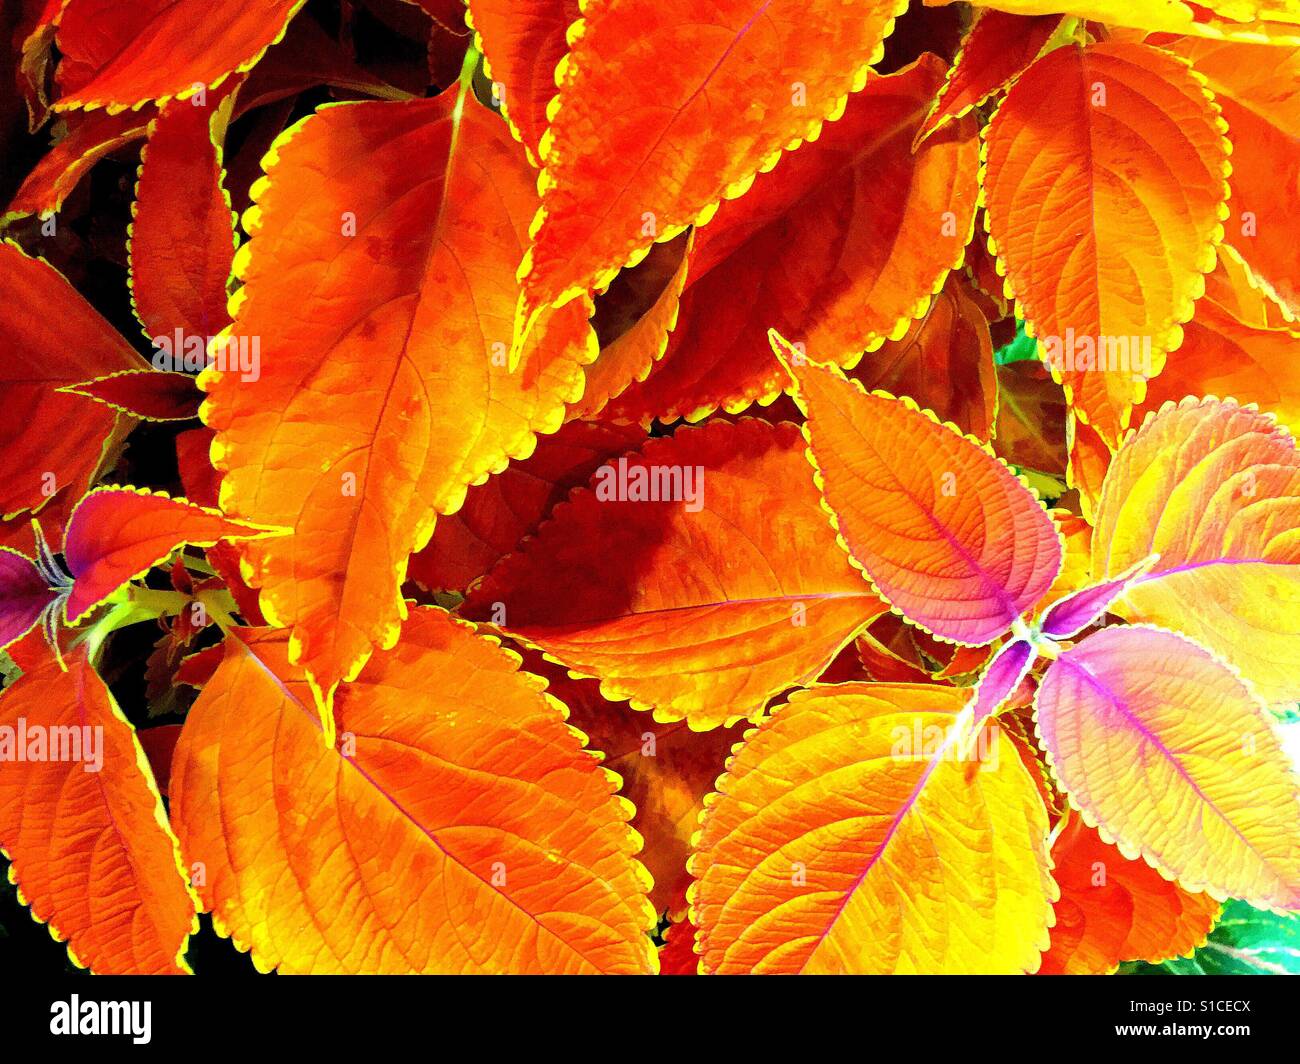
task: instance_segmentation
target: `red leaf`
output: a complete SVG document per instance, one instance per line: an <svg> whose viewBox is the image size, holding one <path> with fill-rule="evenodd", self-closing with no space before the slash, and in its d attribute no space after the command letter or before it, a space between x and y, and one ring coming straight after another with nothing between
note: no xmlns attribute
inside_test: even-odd
<svg viewBox="0 0 1300 1064"><path fill-rule="evenodd" d="M229 199L222 185L221 147L239 79L233 78L198 104L199 96L166 104L149 127L148 140L142 152L129 244L131 292L137 316L149 337L171 339L176 333L205 338L215 337L228 323L227 290L235 248L235 234Z"/></svg>
<svg viewBox="0 0 1300 1064"><path fill-rule="evenodd" d="M40 507L60 489L69 485L82 492L100 463L106 442L119 418L107 407L88 406L84 399L58 390L93 377L145 366L143 362L101 316L45 260L29 257L13 244L0 242L0 346L7 354L0 362L0 513L6 516Z"/></svg>
<svg viewBox="0 0 1300 1064"><path fill-rule="evenodd" d="M172 756L183 726L176 724L156 726L137 731L136 735L147 757L160 793L167 798L170 779Z"/></svg>
<svg viewBox="0 0 1300 1064"><path fill-rule="evenodd" d="M639 444L646 436L640 429L575 420L552 436L539 437L537 449L529 459L510 464L504 472L469 490L461 510L438 521L430 544L411 558L407 576L427 589L461 591L519 544L524 537L533 534L545 516L572 489L586 483L600 465Z"/></svg>
<svg viewBox="0 0 1300 1064"><path fill-rule="evenodd" d="M1076 815L1053 844L1054 875L1062 895L1055 904L1056 924L1051 933L1051 947L1044 955L1039 974L1110 974L1122 961L1141 959L1155 963L1189 952L1204 943L1219 911L1219 904L1209 895L1188 893L1141 861L1128 859L1115 847L1107 844Z"/></svg>
<svg viewBox="0 0 1300 1064"><path fill-rule="evenodd" d="M29 174L0 218L0 224L29 215L47 217L60 209L65 199L99 161L116 150L144 136L150 114L132 111L118 114L103 113L65 116L66 132Z"/></svg>
<svg viewBox="0 0 1300 1064"><path fill-rule="evenodd" d="M63 553L76 582L66 605L66 621L72 626L124 583L143 574L181 545L209 546L224 538L253 538L277 532L264 527L227 518L218 512L189 502L137 488L98 488L80 501L70 520Z"/></svg>
<svg viewBox="0 0 1300 1064"><path fill-rule="evenodd" d="M143 420L156 421L177 421L197 418L202 395L198 390L195 377L185 373L140 369L122 371L62 388L62 392L84 396L118 411Z"/></svg>

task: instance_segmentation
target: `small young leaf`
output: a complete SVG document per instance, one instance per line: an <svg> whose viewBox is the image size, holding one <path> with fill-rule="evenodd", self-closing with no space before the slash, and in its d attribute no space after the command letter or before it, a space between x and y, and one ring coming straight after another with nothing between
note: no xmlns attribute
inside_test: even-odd
<svg viewBox="0 0 1300 1064"><path fill-rule="evenodd" d="M987 449L909 403L883 393L869 393L835 367L812 363L774 334L772 342L795 381L795 396L808 417L809 456L844 544L884 597L910 620L943 640L981 645L1004 633L1050 586L1060 570L1063 546L1052 520L1033 495Z"/></svg>

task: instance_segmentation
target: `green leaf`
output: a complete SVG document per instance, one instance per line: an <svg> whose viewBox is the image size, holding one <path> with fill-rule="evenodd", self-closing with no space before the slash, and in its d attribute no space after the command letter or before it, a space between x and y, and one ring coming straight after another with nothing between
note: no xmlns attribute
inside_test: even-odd
<svg viewBox="0 0 1300 1064"><path fill-rule="evenodd" d="M1138 975L1231 975L1300 974L1300 914L1274 914L1256 909L1241 901L1229 901L1225 907L1221 918L1204 946L1197 950L1191 958L1176 958L1158 965L1135 962L1121 966L1119 974Z"/></svg>
<svg viewBox="0 0 1300 1064"><path fill-rule="evenodd" d="M1038 348L1037 341L1026 334L1023 320L1016 319L1017 331L1015 337L1007 344L997 350L994 354L995 364L1000 365L1021 361L1034 360L1038 358Z"/></svg>

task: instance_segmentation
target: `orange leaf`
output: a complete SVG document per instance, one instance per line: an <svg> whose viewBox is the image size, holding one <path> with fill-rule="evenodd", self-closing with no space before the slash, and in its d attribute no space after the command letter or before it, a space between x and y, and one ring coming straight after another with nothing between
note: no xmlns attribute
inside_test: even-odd
<svg viewBox="0 0 1300 1064"><path fill-rule="evenodd" d="M993 96L1005 90L1041 54L1061 22L1061 17L1054 15L1026 18L991 10L977 11L974 23L962 41L945 81L917 135L918 142L953 119L961 117Z"/></svg>
<svg viewBox="0 0 1300 1064"><path fill-rule="evenodd" d="M584 485L600 465L643 442L645 434L636 428L580 421L567 424L554 435L539 438L536 451L528 459L509 465L502 473L469 490L463 508L439 521L428 545L410 559L408 578L433 591L462 591L526 538L534 533L550 511L576 487Z"/></svg>
<svg viewBox="0 0 1300 1064"><path fill-rule="evenodd" d="M524 144L529 160L536 163L540 141L548 126L547 107L556 96L558 67L568 50L566 32L582 15L579 0L471 0L465 19L475 32L477 45L485 57L487 72L494 81L503 112L515 137Z"/></svg>
<svg viewBox="0 0 1300 1064"><path fill-rule="evenodd" d="M66 941L72 961L102 974L182 974L190 970L184 959L190 932L197 929L194 900L188 890L176 844L145 757L132 728L83 654L78 654L64 670L51 657L29 671L0 696L0 748L5 764L0 776L0 841L23 899L57 941Z"/></svg>
<svg viewBox="0 0 1300 1064"><path fill-rule="evenodd" d="M1051 933L1052 947L1044 954L1039 974L1112 974L1123 960L1143 960L1154 963L1189 953L1204 942L1219 912L1219 904L1207 894L1189 894L1141 861L1127 859L1076 816L1052 844L1054 875L1062 894L1055 906L1056 924Z"/></svg>
<svg viewBox="0 0 1300 1064"><path fill-rule="evenodd" d="M282 37L289 22L306 0L265 0L254 6L240 0L140 0L125 6L113 0L69 0L59 19L57 41L62 57L56 76L61 94L54 104L55 110L107 108L111 112L137 107L146 102L190 97L202 88L215 86L233 72L250 69L269 46Z"/></svg>
<svg viewBox="0 0 1300 1064"><path fill-rule="evenodd" d="M229 198L223 187L221 150L238 80L231 79L198 106L197 97L165 105L150 125L148 140L142 152L132 223L129 230L130 282L134 309L148 336L171 339L176 332L207 339L215 336L228 324L227 289L236 244Z"/></svg>
<svg viewBox="0 0 1300 1064"><path fill-rule="evenodd" d="M699 418L719 407L735 413L756 400L770 403L788 382L764 339L770 328L844 366L891 338L900 340L958 264L972 232L978 188L978 147L973 119L963 120L913 153L910 142L942 78L942 62L929 54L903 72L869 80L866 89L850 98L843 118L825 128L817 141L788 157L774 173L760 175L744 198L723 204L713 222L699 232L677 325L664 356L643 384L632 386L605 415L632 420Z"/></svg>
<svg viewBox="0 0 1300 1064"><path fill-rule="evenodd" d="M1035 702L1039 734L1060 784L1076 807L1131 859L1138 856L1191 892L1206 891L1219 900L1236 896L1264 908L1300 908L1300 788L1263 705L1236 674L1197 643L1162 629L1144 625L1104 629L1062 653L1042 677Z"/></svg>
<svg viewBox="0 0 1300 1064"><path fill-rule="evenodd" d="M268 620L293 629L292 657L304 666L328 718L328 702L339 681L354 677L376 645L392 646L405 611L399 592L410 553L428 543L436 515L458 510L469 486L532 452L536 432L554 432L582 388L581 364L596 355L583 301L547 317L533 334L528 363L514 374L505 366L516 290L512 276L536 199L531 172L500 120L454 87L433 100L351 104L322 110L290 130L268 156L268 174L245 221L253 237L235 259L241 281L230 340L260 338L262 370L257 380L206 371L204 419L217 433L212 459L224 473L221 501L226 511L262 524L292 526L294 535L248 546L244 556ZM299 278L317 277L306 289Z"/></svg>
<svg viewBox="0 0 1300 1064"><path fill-rule="evenodd" d="M15 245L0 241L0 346L7 354L0 362L0 514L7 516L44 505L62 487L75 485L80 492L99 466L107 440L119 419L108 407L97 407L58 389L97 376L146 365L104 319L45 260L29 257Z"/></svg>
<svg viewBox="0 0 1300 1064"><path fill-rule="evenodd" d="M1232 144L1231 215L1225 239L1245 257L1251 269L1295 315L1300 315L1300 275L1295 256L1294 220L1300 210L1300 49L1187 38L1168 47L1189 62L1207 80L1228 124Z"/></svg>
<svg viewBox="0 0 1300 1064"><path fill-rule="evenodd" d="M982 646L1005 632L1045 593L1060 569L1063 547L1052 520L1033 495L987 448L906 401L881 392L869 393L836 368L804 360L775 333L772 341L796 382L796 397L807 414L808 452L830 511L846 547L882 596L910 621L946 641Z"/></svg>
<svg viewBox="0 0 1300 1064"><path fill-rule="evenodd" d="M1177 402L1188 396L1231 396L1241 402L1256 404L1294 432L1300 429L1300 330L1246 324L1208 292L1197 304L1194 318L1184 328L1184 343L1169 355L1164 371L1151 382L1140 412L1157 411L1168 401Z"/></svg>
<svg viewBox="0 0 1300 1064"><path fill-rule="evenodd" d="M491 621L579 673L599 678L605 698L653 709L659 722L685 720L700 731L760 714L772 697L791 687L811 682L849 641L885 608L838 549L802 455L803 442L795 425L746 420L682 429L671 439L652 440L639 452L599 469L589 490L576 491L517 553L507 558L470 592L464 608L467 616Z"/></svg>
<svg viewBox="0 0 1300 1064"><path fill-rule="evenodd" d="M595 0L582 6L583 18L567 32L572 45L557 71L558 94L549 111L551 124L540 146L542 204L532 229L533 242L519 270L523 288L517 327L527 328L540 307L560 304L608 283L620 267L636 262L650 245L707 220L721 199L741 196L757 173L773 168L783 151L816 136L826 118L838 118L846 95L860 90L906 0L874 0L850 6L835 0L725 0L703 9L652 0ZM628 85L655 85L654 96L628 106Z"/></svg>
<svg viewBox="0 0 1300 1064"><path fill-rule="evenodd" d="M895 395L906 396L968 433L985 440L992 438L998 400L998 389L992 343L986 318L970 295L970 286L956 275L949 275L945 288L936 296L923 316L913 323L901 339L887 341L881 348L865 357L848 375L869 390L882 389Z"/></svg>
<svg viewBox="0 0 1300 1064"><path fill-rule="evenodd" d="M633 856L640 841L626 823L632 810L612 793L617 785L536 678L518 671L519 658L436 609L415 608L396 649L374 655L358 679L337 694L340 748L324 747L312 694L300 670L290 665L284 631L242 630L227 640L225 659L191 710L176 752L171 783L174 822L187 858L207 865L202 897L218 928L251 954L259 969L295 973L651 973L657 966L648 935L656 919L644 897L649 879Z"/></svg>
<svg viewBox="0 0 1300 1064"><path fill-rule="evenodd" d="M1267 415L1229 401L1188 399L1153 416L1126 443L1112 461L1098 502L1092 546L1092 580L1110 579L1153 553L1160 555L1158 563L1130 588L1113 610L1122 616L1175 629L1205 645L1243 672L1269 702L1290 703L1300 698L1300 462L1293 438Z"/></svg>
<svg viewBox="0 0 1300 1064"><path fill-rule="evenodd" d="M534 671L550 680L550 692L570 709L569 723L589 736L589 746L606 754L603 764L623 778L622 793L637 809L630 825L640 833L645 843L640 859L655 881L649 896L656 911L674 916L684 913L690 877L687 868L691 840L697 828L707 794L711 793L734 745L742 739L743 726L720 728L704 733L691 730L684 721L657 724L625 703L606 702L594 680L567 678L564 668L543 662Z"/></svg>
<svg viewBox="0 0 1300 1064"><path fill-rule="evenodd" d="M1228 150L1216 106L1184 62L1148 46L1114 42L1083 47L1066 46L1042 57L1016 82L987 128L985 191L990 242L1028 325L1077 414L1113 446L1145 392L1145 382L1162 370L1167 352L1176 348L1213 261L1226 213Z"/></svg>
<svg viewBox="0 0 1300 1064"><path fill-rule="evenodd" d="M672 241L655 245L638 267L622 271L597 302L593 325L602 341L600 356L585 370L586 381L582 401L570 406L569 418L592 418L603 415L606 407L633 385L644 381L665 353L678 321L681 298L691 264L695 230ZM616 329L612 339L604 340L606 329ZM648 294L645 289L658 281L658 290ZM634 311L640 312L627 320Z"/></svg>
<svg viewBox="0 0 1300 1064"><path fill-rule="evenodd" d="M1067 482L1078 494L1078 509L1086 518L1093 519L1106 474L1113 458L1113 449L1094 427L1080 420L1075 409L1067 413L1066 438L1068 451Z"/></svg>
<svg viewBox="0 0 1300 1064"><path fill-rule="evenodd" d="M69 522L63 552L75 582L68 599L65 614L68 624L74 625L119 587L153 567L182 545L209 546L224 538L248 538L279 534L276 530L228 519L217 511L145 489L107 487L94 490L78 503Z"/></svg>
<svg viewBox="0 0 1300 1064"><path fill-rule="evenodd" d="M1250 40L1268 39L1277 43L1300 44L1300 12L1294 8L1293 0L1217 0L1190 3L1182 0L972 0L977 6L994 8L1019 15L1036 15L1061 12L1110 25L1148 30L1199 34L1210 38L1238 37ZM927 5L943 6L956 0L924 0Z"/></svg>
<svg viewBox="0 0 1300 1064"><path fill-rule="evenodd" d="M1048 869L1046 812L1029 773L992 723L978 741L983 760L958 756L968 732L958 723L966 692L946 687L849 683L796 692L734 755L704 818L692 863L691 918L698 924L702 971L712 974L779 974L1010 973L1034 970L1045 945L1054 890Z"/></svg>

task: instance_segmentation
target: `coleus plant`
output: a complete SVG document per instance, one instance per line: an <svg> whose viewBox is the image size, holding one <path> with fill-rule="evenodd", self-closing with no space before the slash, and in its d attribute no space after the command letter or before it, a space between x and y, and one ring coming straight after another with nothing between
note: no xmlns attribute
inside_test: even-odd
<svg viewBox="0 0 1300 1064"><path fill-rule="evenodd" d="M155 1L110 14L92 0L22 4L15 70L34 128L57 114L61 137L13 194L0 247L5 427L0 637L14 664L0 702L0 840L23 898L77 962L103 972L181 972L200 911L262 970L293 972L1112 972L1123 962L1171 963L1236 926L1256 950L1261 919L1300 910L1300 790L1279 722L1300 696L1300 383L1295 380L1296 265L1288 237L1300 169L1300 10L1295 4L1018 2L909 9L904 0L727 0L702 12L641 0L485 0L370 6L401 33L413 16L427 52L417 71L366 69L302 2ZM154 348L147 363L46 258L80 263L61 218L90 168L144 138L125 247L131 308ZM163 632L145 667L150 719L107 663L142 622ZM166 430L179 475L126 487L136 441ZM994 359L995 339L1027 338L1034 363Z"/></svg>

